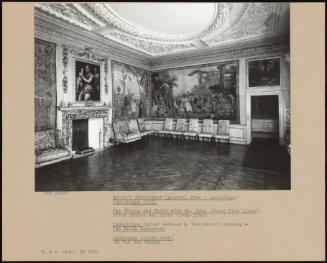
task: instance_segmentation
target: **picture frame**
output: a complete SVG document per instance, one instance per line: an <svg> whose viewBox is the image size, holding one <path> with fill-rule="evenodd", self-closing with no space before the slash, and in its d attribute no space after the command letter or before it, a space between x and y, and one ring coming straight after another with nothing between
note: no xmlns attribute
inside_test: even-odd
<svg viewBox="0 0 327 263"><path fill-rule="evenodd" d="M73 73L74 83L73 87L74 93L74 102L79 103L91 101L95 103L101 102L102 73L101 66L102 68L102 64L97 62L82 59L78 58L75 58L73 64L74 62L74 69Z"/></svg>
<svg viewBox="0 0 327 263"><path fill-rule="evenodd" d="M247 65L248 71L247 69L248 77L248 88L267 87L274 87L272 86L279 87L281 84L281 61L280 57L272 57L268 58L263 58L252 60L248 60Z"/></svg>

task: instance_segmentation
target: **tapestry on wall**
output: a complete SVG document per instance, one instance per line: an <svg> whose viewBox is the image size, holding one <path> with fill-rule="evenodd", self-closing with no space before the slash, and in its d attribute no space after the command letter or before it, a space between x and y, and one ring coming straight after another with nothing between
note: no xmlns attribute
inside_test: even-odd
<svg viewBox="0 0 327 263"><path fill-rule="evenodd" d="M152 87L152 104L151 113L152 117L161 118L172 117L176 118L180 117L185 118L197 118L202 119L206 118L219 119L228 119L238 124L239 120L238 76L238 61L210 64L188 67L180 69L172 69L164 70L152 73L151 77Z"/></svg>
<svg viewBox="0 0 327 263"><path fill-rule="evenodd" d="M113 61L112 64L113 91L113 105L114 119L122 119L143 118L149 116L149 102L150 98L149 89L149 75L148 71L129 65Z"/></svg>
<svg viewBox="0 0 327 263"><path fill-rule="evenodd" d="M41 131L56 128L56 45L53 43L47 42L39 39L35 39L35 93L34 97L35 105L35 131Z"/></svg>

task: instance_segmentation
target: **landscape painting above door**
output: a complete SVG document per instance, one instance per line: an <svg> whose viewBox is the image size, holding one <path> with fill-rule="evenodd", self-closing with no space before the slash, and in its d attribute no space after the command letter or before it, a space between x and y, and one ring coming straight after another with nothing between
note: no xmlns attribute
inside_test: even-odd
<svg viewBox="0 0 327 263"><path fill-rule="evenodd" d="M239 123L239 105L238 72L238 62L232 61L230 62L216 63L187 67L179 69L174 69L162 70L157 72L153 72L151 76L152 90L152 101L151 116L157 118L164 118L169 117L194 118L205 119L203 118L222 119L230 120L235 123Z"/></svg>
<svg viewBox="0 0 327 263"><path fill-rule="evenodd" d="M143 118L148 116L149 108L149 101L150 97L149 92L149 75L148 71L129 65L114 61L112 63L113 95L114 119L120 119Z"/></svg>
<svg viewBox="0 0 327 263"><path fill-rule="evenodd" d="M249 74L249 87L275 86L279 86L280 84L280 59L278 58L270 58L272 59L267 59L250 61L248 62Z"/></svg>

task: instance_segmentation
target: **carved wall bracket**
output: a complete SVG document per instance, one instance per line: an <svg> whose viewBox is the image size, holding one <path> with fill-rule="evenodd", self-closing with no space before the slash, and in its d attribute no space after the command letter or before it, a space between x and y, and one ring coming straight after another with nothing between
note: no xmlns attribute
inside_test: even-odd
<svg viewBox="0 0 327 263"><path fill-rule="evenodd" d="M108 62L109 61L105 60L104 68L105 74L104 81L105 85L104 83L105 87L105 94L107 95L109 90L108 81Z"/></svg>
<svg viewBox="0 0 327 263"><path fill-rule="evenodd" d="M64 68L63 73L63 91L66 95L68 88L68 80L67 73L68 57L68 50L66 46L65 45L61 46L63 47L63 51L62 56L63 54L62 60Z"/></svg>

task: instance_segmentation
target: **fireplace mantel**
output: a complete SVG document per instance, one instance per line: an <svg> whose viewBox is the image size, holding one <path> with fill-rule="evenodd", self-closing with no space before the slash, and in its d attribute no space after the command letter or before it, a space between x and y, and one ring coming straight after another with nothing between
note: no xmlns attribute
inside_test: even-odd
<svg viewBox="0 0 327 263"><path fill-rule="evenodd" d="M64 112L75 111L85 111L83 110L92 111L98 110L102 111L105 110L109 110L113 107L107 106L77 106L73 107L59 107L59 110Z"/></svg>
<svg viewBox="0 0 327 263"><path fill-rule="evenodd" d="M83 119L100 118L104 118L108 117L110 113L111 107L107 106L83 106L79 107L61 107L58 109L62 112L63 118L72 120L77 119Z"/></svg>
<svg viewBox="0 0 327 263"><path fill-rule="evenodd" d="M92 119L103 118L103 141L102 145L106 148L109 146L109 142L111 125L112 107L108 106L74 106L72 107L58 107L58 110L61 114L61 123L62 121L61 129L62 133L61 134L66 147L70 150L72 150L72 121L80 119Z"/></svg>

